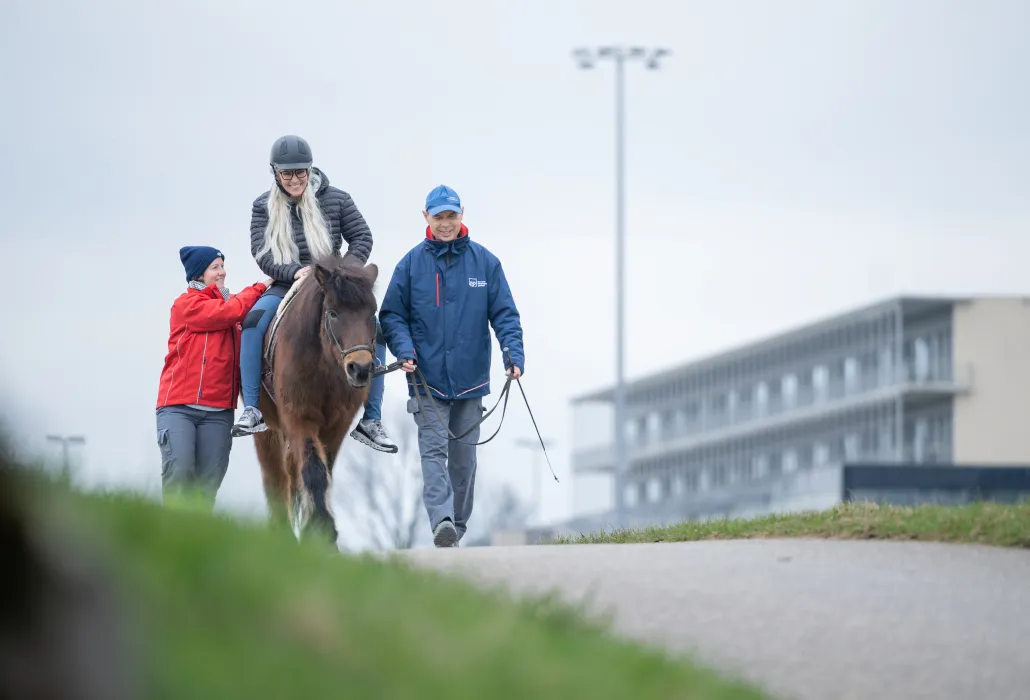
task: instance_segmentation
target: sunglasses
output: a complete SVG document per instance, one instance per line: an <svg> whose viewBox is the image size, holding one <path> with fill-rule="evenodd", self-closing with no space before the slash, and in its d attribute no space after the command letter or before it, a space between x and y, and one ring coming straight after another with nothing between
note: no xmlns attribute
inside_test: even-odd
<svg viewBox="0 0 1030 700"><path fill-rule="evenodd" d="M307 177L308 173L308 169L294 169L292 170L278 170L279 175L281 176L283 180L290 180L294 178L303 179Z"/></svg>

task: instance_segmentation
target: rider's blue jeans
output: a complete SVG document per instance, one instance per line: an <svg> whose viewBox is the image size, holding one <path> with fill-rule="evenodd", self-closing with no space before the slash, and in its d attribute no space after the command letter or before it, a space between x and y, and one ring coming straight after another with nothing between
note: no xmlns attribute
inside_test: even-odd
<svg viewBox="0 0 1030 700"><path fill-rule="evenodd" d="M257 407L260 393L260 384L262 367L263 339L281 301L280 297L266 294L260 297L245 320L241 340L241 350L240 365L244 405ZM372 380L362 420L381 420L381 406L384 393L385 375L378 375ZM386 364L386 348L382 345L376 345L377 364Z"/></svg>
<svg viewBox="0 0 1030 700"><path fill-rule="evenodd" d="M367 400L365 406L364 414L362 420L381 420L381 406L384 393L385 375L380 374L372 379ZM378 344L376 346L376 365L386 365L386 346Z"/></svg>
<svg viewBox="0 0 1030 700"><path fill-rule="evenodd" d="M263 340L282 298L272 295L266 294L259 298L244 320L241 342L240 364L242 388L245 407L258 407L262 362Z"/></svg>

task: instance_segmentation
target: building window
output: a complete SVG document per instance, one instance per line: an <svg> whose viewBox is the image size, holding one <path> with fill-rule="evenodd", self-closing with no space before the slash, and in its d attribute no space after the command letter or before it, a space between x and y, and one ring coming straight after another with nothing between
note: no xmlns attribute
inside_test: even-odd
<svg viewBox="0 0 1030 700"><path fill-rule="evenodd" d="M797 397L797 387L798 383L796 375L792 374L788 374L781 379L781 389L783 397L783 402L784 406L789 408L796 405Z"/></svg>
<svg viewBox="0 0 1030 700"><path fill-rule="evenodd" d="M685 475L684 480L685 492L690 493L697 492L700 487L700 478L697 470L692 468Z"/></svg>
<svg viewBox="0 0 1030 700"><path fill-rule="evenodd" d="M655 477L653 477L647 481L647 500L653 503L657 503L661 498L661 482Z"/></svg>
<svg viewBox="0 0 1030 700"><path fill-rule="evenodd" d="M734 483L741 482L748 482L753 478L751 464L747 461L743 461L736 464L733 468L734 472L733 479Z"/></svg>
<svg viewBox="0 0 1030 700"><path fill-rule="evenodd" d="M768 474L769 468L769 460L767 455L763 454L757 454L752 457L752 473L754 478L759 479L763 478Z"/></svg>
<svg viewBox="0 0 1030 700"><path fill-rule="evenodd" d="M751 417L753 402L753 397L751 392L746 390L740 390L735 393L737 401L734 413L739 419L743 420Z"/></svg>
<svg viewBox="0 0 1030 700"><path fill-rule="evenodd" d="M829 371L825 365L818 365L812 369L812 381L814 396L816 401L822 401L826 399L828 395Z"/></svg>
<svg viewBox="0 0 1030 700"><path fill-rule="evenodd" d="M860 372L861 374L860 385L863 390L868 390L877 387L877 358L875 352L866 352L861 356L860 363Z"/></svg>
<svg viewBox="0 0 1030 700"><path fill-rule="evenodd" d="M859 391L861 387L861 371L859 362L857 358L849 356L844 361L844 381L846 393L853 393Z"/></svg>
<svg viewBox="0 0 1030 700"><path fill-rule="evenodd" d="M783 452L782 461L782 472L788 474L797 470L798 466L798 457L796 451L793 449L788 449Z"/></svg>
<svg viewBox="0 0 1030 700"><path fill-rule="evenodd" d="M882 424L878 431L877 454L880 459L888 459L892 457L894 446L892 436L893 431L890 425Z"/></svg>
<svg viewBox="0 0 1030 700"><path fill-rule="evenodd" d="M916 381L922 382L930 379L930 366L929 347L927 342L924 338L920 337L913 340L913 350L914 374Z"/></svg>
<svg viewBox="0 0 1030 700"><path fill-rule="evenodd" d="M879 386L888 386L893 384L895 380L894 359L894 355L893 348L888 346L880 348L878 365L879 375Z"/></svg>
<svg viewBox="0 0 1030 700"><path fill-rule="evenodd" d="M625 505L630 508L634 507L637 503L639 490L636 484L628 484L624 490L624 495Z"/></svg>
<svg viewBox="0 0 1030 700"><path fill-rule="evenodd" d="M696 430L699 426L700 422L700 409L697 401L689 401L684 408L685 424L688 431Z"/></svg>
<svg viewBox="0 0 1030 700"><path fill-rule="evenodd" d="M861 440L859 435L855 433L848 433L844 438L844 459L850 461L858 459L861 452Z"/></svg>
<svg viewBox="0 0 1030 700"><path fill-rule="evenodd" d="M664 439L667 439L675 437L677 433L676 418L676 413L672 410L667 410L662 412L661 416L662 422L661 434Z"/></svg>
<svg viewBox="0 0 1030 700"><path fill-rule="evenodd" d="M658 442L661 438L661 415L657 412L651 412L645 416L646 434L646 442Z"/></svg>
<svg viewBox="0 0 1030 700"><path fill-rule="evenodd" d="M757 415L763 415L768 411L769 389L765 381L757 383L754 390L755 402L754 400Z"/></svg>
<svg viewBox="0 0 1030 700"><path fill-rule="evenodd" d="M711 401L711 406L714 411L720 414L724 413L728 410L729 400L728 394L724 392L715 395Z"/></svg>
<svg viewBox="0 0 1030 700"><path fill-rule="evenodd" d="M813 448L813 466L820 467L826 465L830 460L830 448L825 442L816 442Z"/></svg>

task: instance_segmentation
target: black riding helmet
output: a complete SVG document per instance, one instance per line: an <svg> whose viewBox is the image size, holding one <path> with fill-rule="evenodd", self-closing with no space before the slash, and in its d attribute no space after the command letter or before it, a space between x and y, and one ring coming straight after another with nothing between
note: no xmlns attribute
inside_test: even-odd
<svg viewBox="0 0 1030 700"><path fill-rule="evenodd" d="M272 146L270 154L270 165L273 170L308 169L313 166L313 158L311 148L305 139L295 135L286 135L277 139Z"/></svg>

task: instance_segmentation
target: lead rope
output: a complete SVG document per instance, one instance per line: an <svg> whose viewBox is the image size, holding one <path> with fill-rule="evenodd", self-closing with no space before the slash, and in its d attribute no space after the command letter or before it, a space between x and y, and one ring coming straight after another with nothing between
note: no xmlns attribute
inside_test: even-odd
<svg viewBox="0 0 1030 700"><path fill-rule="evenodd" d="M455 436L446 424L432 395L431 390L417 363L413 375L409 380L413 386L415 398L420 410L424 412L425 408L418 387L422 386L436 416L437 422L445 430L447 441L457 441L470 446L478 446L488 443L496 437L500 430L506 414L507 401L513 376L509 374L495 405L461 435ZM478 427L494 412L503 399L501 420L493 435L481 442L470 443L461 439ZM551 474L555 481L560 483L554 471L543 439L524 390L519 379L514 379L518 385L540 443ZM402 367L404 360L398 360L388 365L375 367L377 375L390 373ZM513 366L508 347L502 348L510 368Z"/></svg>

